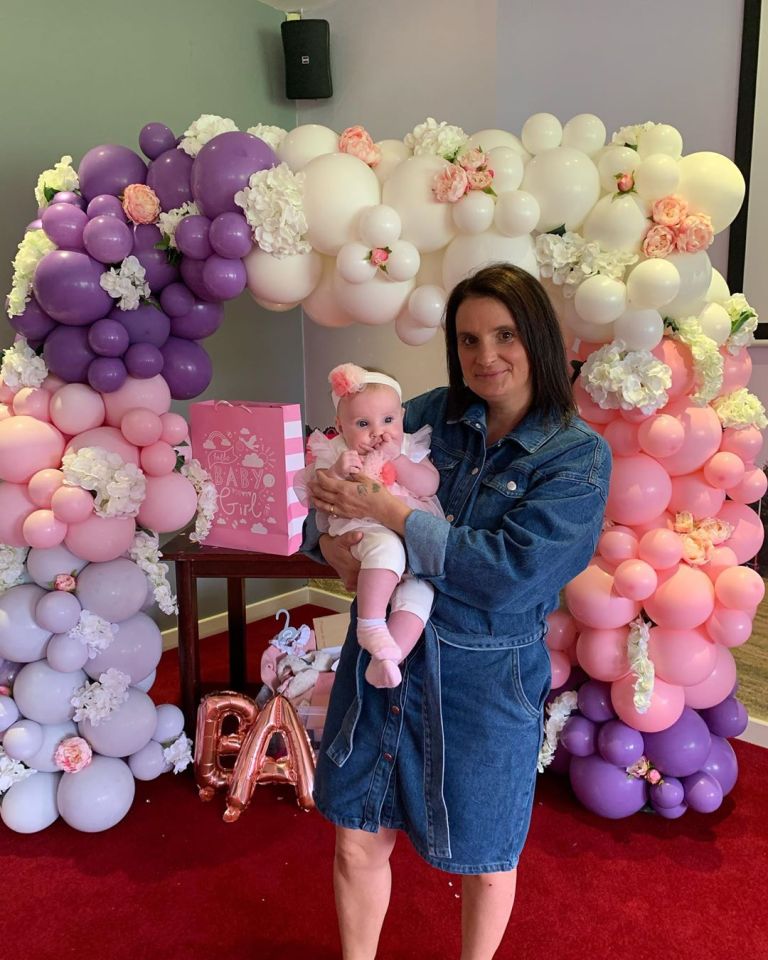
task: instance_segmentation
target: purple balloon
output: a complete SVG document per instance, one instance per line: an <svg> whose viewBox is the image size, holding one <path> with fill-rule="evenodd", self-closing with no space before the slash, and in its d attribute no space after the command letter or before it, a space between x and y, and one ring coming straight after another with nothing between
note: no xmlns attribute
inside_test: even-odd
<svg viewBox="0 0 768 960"><path fill-rule="evenodd" d="M682 816L686 812L688 808L687 804L683 803L673 807L658 807L654 806L654 808L659 815L666 819L677 819Z"/></svg>
<svg viewBox="0 0 768 960"><path fill-rule="evenodd" d="M43 357L50 371L64 381L85 383L87 380L88 368L96 356L88 344L88 331L82 327L60 325L46 338L43 350Z"/></svg>
<svg viewBox="0 0 768 960"><path fill-rule="evenodd" d="M129 184L142 184L146 182L147 172L146 165L139 155L123 145L106 144L92 148L86 153L81 162L78 171L81 191L87 202L101 194L121 195Z"/></svg>
<svg viewBox="0 0 768 960"><path fill-rule="evenodd" d="M167 341L170 330L170 320L162 310L150 303L143 303L135 310L121 310L117 308L112 311L109 316L111 320L119 321L128 333L130 344L147 343L160 347Z"/></svg>
<svg viewBox="0 0 768 960"><path fill-rule="evenodd" d="M171 336L161 350L165 360L163 371L163 376L167 383L174 399L190 399L202 393L209 385L212 375L212 366L210 358L204 349L196 342Z"/></svg>
<svg viewBox="0 0 768 960"><path fill-rule="evenodd" d="M571 754L558 743L551 762L546 770L559 775L566 775L570 772Z"/></svg>
<svg viewBox="0 0 768 960"><path fill-rule="evenodd" d="M135 249L134 254L145 270L145 278L152 292L156 294L163 290L165 286L177 280L179 275L178 268L168 262L165 251L152 248L145 249Z"/></svg>
<svg viewBox="0 0 768 960"><path fill-rule="evenodd" d="M8 660L0 659L0 684L11 686L21 669L23 664Z"/></svg>
<svg viewBox="0 0 768 960"><path fill-rule="evenodd" d="M715 706L700 710L700 715L706 723L711 733L719 737L735 737L744 732L748 723L748 713L742 702L731 696L726 698Z"/></svg>
<svg viewBox="0 0 768 960"><path fill-rule="evenodd" d="M611 720L602 725L598 734L598 749L602 757L608 762L625 768L631 765L643 755L644 745L642 733L619 720Z"/></svg>
<svg viewBox="0 0 768 960"><path fill-rule="evenodd" d="M55 250L45 255L37 266L34 284L36 297L42 309L51 317L61 323L77 326L88 324L105 316L112 307L113 301L110 295L102 289L99 282L104 272L103 265L86 254L72 251Z"/></svg>
<svg viewBox="0 0 768 960"><path fill-rule="evenodd" d="M191 340L201 340L213 334L220 326L224 317L224 309L222 304L196 300L188 313L182 316L172 317L170 331L173 336Z"/></svg>
<svg viewBox="0 0 768 960"><path fill-rule="evenodd" d="M196 302L195 298L191 291L182 283L178 282L165 287L160 296L160 302L163 310L171 318L184 316L192 309Z"/></svg>
<svg viewBox="0 0 768 960"><path fill-rule="evenodd" d="M127 378L127 370L123 361L117 358L101 356L92 361L88 369L87 377L89 385L95 390L101 393L110 393L119 389L125 382Z"/></svg>
<svg viewBox="0 0 768 960"><path fill-rule="evenodd" d="M88 344L97 355L104 357L119 357L124 354L130 343L129 334L124 325L117 320L108 318L96 321L88 330Z"/></svg>
<svg viewBox="0 0 768 960"><path fill-rule="evenodd" d="M43 228L46 234L60 249L71 250L81 250L83 246L84 229L88 223L88 217L82 209L69 203L62 202L50 205L43 213L41 220Z"/></svg>
<svg viewBox="0 0 768 960"><path fill-rule="evenodd" d="M141 129L139 136L139 145L141 150L150 160L154 160L166 151L175 148L176 138L171 129L164 124L157 122L150 122Z"/></svg>
<svg viewBox="0 0 768 960"><path fill-rule="evenodd" d="M241 260L227 259L214 254L205 261L202 273L202 278L205 285L218 300L226 300L233 299L241 294L246 287L247 275L245 267Z"/></svg>
<svg viewBox="0 0 768 960"><path fill-rule="evenodd" d="M115 264L119 263L130 254L133 248L133 233L127 224L114 216L104 214L93 218L87 223L83 232L83 241L86 251L95 259L105 264Z"/></svg>
<svg viewBox="0 0 768 960"><path fill-rule="evenodd" d="M141 379L147 379L163 372L164 364L164 359L163 355L158 347L149 343L133 343L125 353L124 361L129 374L133 377Z"/></svg>
<svg viewBox="0 0 768 960"><path fill-rule="evenodd" d="M722 788L723 795L727 795L733 788L738 776L738 761L735 753L730 743L724 738L717 736L713 736L711 749L707 758L702 767L703 771L716 779Z"/></svg>
<svg viewBox="0 0 768 960"><path fill-rule="evenodd" d="M684 797L684 790L681 781L676 778L665 776L661 782L650 787L649 791L649 795L651 802L655 809L664 808L673 808L683 803Z"/></svg>
<svg viewBox="0 0 768 960"><path fill-rule="evenodd" d="M589 680L578 690L578 708L583 715L595 722L604 722L615 718L616 714L612 706L610 694L610 683L594 680Z"/></svg>
<svg viewBox="0 0 768 960"><path fill-rule="evenodd" d="M134 252L153 249L162 241L162 234L159 228L153 224L141 224L133 226L134 248Z"/></svg>
<svg viewBox="0 0 768 960"><path fill-rule="evenodd" d="M215 253L222 257L230 259L239 259L245 257L250 251L253 245L251 229L245 218L242 214L227 212L219 215L212 221L209 233L210 243Z"/></svg>
<svg viewBox="0 0 768 960"><path fill-rule="evenodd" d="M708 773L700 771L682 779L685 795L685 800L689 807L700 813L711 813L718 809L722 803L723 797L723 790L718 781Z"/></svg>
<svg viewBox="0 0 768 960"><path fill-rule="evenodd" d="M211 222L207 217L199 215L191 215L181 220L178 225L175 234L176 245L181 253L196 260L206 260L213 252L208 236Z"/></svg>
<svg viewBox="0 0 768 960"><path fill-rule="evenodd" d="M191 177L192 194L202 212L211 219L225 212L241 212L234 201L235 194L248 185L249 178L255 172L273 167L277 160L272 149L263 141L249 133L233 131L220 134L209 141L199 152L193 163Z"/></svg>
<svg viewBox="0 0 768 960"><path fill-rule="evenodd" d="M711 737L706 724L696 711L686 706L679 719L669 727L659 732L644 734L645 753L649 761L658 769L664 773L677 777L687 776L700 769L708 754L711 746Z"/></svg>
<svg viewBox="0 0 768 960"><path fill-rule="evenodd" d="M88 203L87 212L89 218L93 219L99 216L110 216L126 223L127 219L120 201L117 197L110 194L102 194L95 197Z"/></svg>
<svg viewBox="0 0 768 960"><path fill-rule="evenodd" d="M205 262L183 257L180 266L180 272L185 284L193 292L195 296L204 301L213 302L217 299L207 287L204 282L202 276Z"/></svg>
<svg viewBox="0 0 768 960"><path fill-rule="evenodd" d="M29 222L25 228L25 233L30 232L35 230L39 230L43 229L42 219L38 217L34 220Z"/></svg>
<svg viewBox="0 0 768 960"><path fill-rule="evenodd" d="M11 326L20 334L30 340L42 340L58 325L41 308L33 295L22 313L9 319Z"/></svg>
<svg viewBox="0 0 768 960"><path fill-rule="evenodd" d="M159 155L154 161L147 174L147 184L154 190L164 211L174 209L193 199L190 182L193 163L193 158L180 149L172 148Z"/></svg>
<svg viewBox="0 0 768 960"><path fill-rule="evenodd" d="M82 210L85 210L86 203L82 196L72 191L58 191L50 201L49 205L61 203L68 204L75 206Z"/></svg>
<svg viewBox="0 0 768 960"><path fill-rule="evenodd" d="M596 754L585 757L572 757L570 769L570 781L575 794L581 803L588 809L601 816L612 819L622 818L637 812L645 805L647 797L647 786L645 780L628 776L623 768L608 763Z"/></svg>
<svg viewBox="0 0 768 960"><path fill-rule="evenodd" d="M582 716L575 714L569 717L562 730L559 743L573 756L584 757L594 754L595 750L597 731L596 724Z"/></svg>

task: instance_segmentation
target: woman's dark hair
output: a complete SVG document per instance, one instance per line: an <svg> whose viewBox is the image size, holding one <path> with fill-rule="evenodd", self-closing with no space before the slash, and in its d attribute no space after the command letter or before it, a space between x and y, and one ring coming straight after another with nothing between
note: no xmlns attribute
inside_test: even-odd
<svg viewBox="0 0 768 960"><path fill-rule="evenodd" d="M481 399L464 384L459 356L456 320L460 304L471 298L492 298L505 306L514 322L529 361L532 391L531 408L555 421L567 420L575 411L563 340L558 320L548 295L539 281L524 269L508 263L499 263L481 269L455 286L447 300L445 332L448 373L448 417L460 417L469 404Z"/></svg>

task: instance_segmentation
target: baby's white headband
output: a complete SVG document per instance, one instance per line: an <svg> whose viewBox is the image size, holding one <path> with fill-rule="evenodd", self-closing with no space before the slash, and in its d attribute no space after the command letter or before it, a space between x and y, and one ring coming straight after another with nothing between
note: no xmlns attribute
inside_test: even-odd
<svg viewBox="0 0 768 960"><path fill-rule="evenodd" d="M336 410L341 398L357 394L368 384L381 384L389 387L396 392L400 401L402 401L402 393L400 385L397 381L385 374L366 370L358 365L350 363L344 363L334 368L330 373L328 379L331 385L333 403Z"/></svg>

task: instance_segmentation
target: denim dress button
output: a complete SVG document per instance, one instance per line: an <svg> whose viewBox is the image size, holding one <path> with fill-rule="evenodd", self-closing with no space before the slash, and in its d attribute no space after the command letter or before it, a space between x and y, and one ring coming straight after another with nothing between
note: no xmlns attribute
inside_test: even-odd
<svg viewBox="0 0 768 960"><path fill-rule="evenodd" d="M474 476L478 474L479 472L479 468L476 467L472 469L471 474L472 475Z"/></svg>
<svg viewBox="0 0 768 960"><path fill-rule="evenodd" d="M395 716L399 716L401 712L401 708L397 705L392 705L390 709L391 714Z"/></svg>
<svg viewBox="0 0 768 960"><path fill-rule="evenodd" d="M509 481L506 485L508 490L512 491L516 490L517 486L516 482L514 481Z"/></svg>
<svg viewBox="0 0 768 960"><path fill-rule="evenodd" d="M451 522L455 519L453 514L447 514L446 517L446 521L447 519L450 523Z"/></svg>
<svg viewBox="0 0 768 960"><path fill-rule="evenodd" d="M392 754L387 752L383 754L383 759L388 763L392 763L394 759L393 755Z"/></svg>

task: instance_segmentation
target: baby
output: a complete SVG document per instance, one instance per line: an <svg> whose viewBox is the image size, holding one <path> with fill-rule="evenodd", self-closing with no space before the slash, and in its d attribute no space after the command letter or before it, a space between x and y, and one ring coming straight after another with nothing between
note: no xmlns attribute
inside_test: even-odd
<svg viewBox="0 0 768 960"><path fill-rule="evenodd" d="M305 474L321 468L341 479L361 473L386 485L391 493L405 500L411 507L444 516L435 495L440 476L428 458L431 427L424 427L414 434L404 434L401 386L392 377L348 363L335 367L329 375L339 435L331 439L314 430L308 441L308 450L313 459ZM357 588L358 611L357 640L372 658L365 675L368 682L377 687L395 687L402 681L398 663L414 648L432 609L433 587L405 573L406 559L404 544L396 533L370 519L348 519L318 512L318 528L336 536L354 530L362 531L362 540L350 549L361 564ZM388 605L392 609L388 621L386 615ZM297 492L301 495L301 480Z"/></svg>

